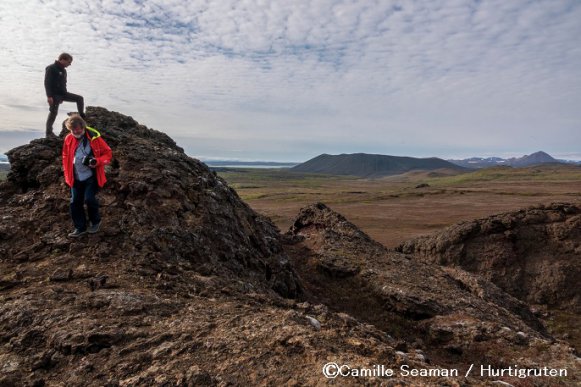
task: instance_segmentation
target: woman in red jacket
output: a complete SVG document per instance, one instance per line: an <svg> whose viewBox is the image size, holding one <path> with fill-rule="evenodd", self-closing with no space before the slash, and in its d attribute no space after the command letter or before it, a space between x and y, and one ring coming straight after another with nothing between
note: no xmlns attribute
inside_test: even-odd
<svg viewBox="0 0 581 387"><path fill-rule="evenodd" d="M67 236L72 237L78 237L87 233L96 233L99 229L101 222L99 211L99 204L96 198L96 192L105 185L106 179L104 166L110 163L112 156L112 151L97 130L86 126L86 122L79 115L74 115L67 119L65 124L70 133L65 138L62 151L63 169L66 184L71 188L71 194L70 211L75 230ZM86 202L88 216L90 223L88 227L84 208Z"/></svg>

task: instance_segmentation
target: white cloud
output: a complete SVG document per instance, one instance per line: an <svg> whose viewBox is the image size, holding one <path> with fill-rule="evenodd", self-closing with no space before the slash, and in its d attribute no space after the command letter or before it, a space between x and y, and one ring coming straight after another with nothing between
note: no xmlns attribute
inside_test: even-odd
<svg viewBox="0 0 581 387"><path fill-rule="evenodd" d="M483 153L512 149L529 153L540 149L550 152L575 153L574 144L581 144L581 74L577 64L581 63L581 3L574 0L519 1L373 1L299 0L288 2L271 0L155 1L113 0L91 1L37 0L4 0L0 5L0 48L4 54L0 63L7 75L0 93L3 116L0 131L37 126L41 132L46 114L42 85L43 69L62 51L70 51L76 59L69 69L69 90L84 95L87 102L131 115L137 120L175 136L195 154L205 154L204 149L212 149L215 156L229 157L234 148L253 159L274 153L266 148L281 150L299 160L317 153L368 151L428 156L463 153L467 149Z"/></svg>

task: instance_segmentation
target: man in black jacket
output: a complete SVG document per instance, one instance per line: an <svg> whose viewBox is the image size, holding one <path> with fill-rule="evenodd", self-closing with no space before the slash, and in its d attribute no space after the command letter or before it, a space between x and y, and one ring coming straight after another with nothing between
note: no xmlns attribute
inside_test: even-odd
<svg viewBox="0 0 581 387"><path fill-rule="evenodd" d="M49 105L49 113L46 124L46 137L55 136L53 132L53 125L58 113L59 104L64 101L71 102L76 102L78 112L83 119L85 118L84 111L84 100L82 96L68 92L66 87L67 79L67 74L66 67L70 66L73 59L71 55L67 53L62 53L56 62L46 67L44 83L47 97L47 101Z"/></svg>

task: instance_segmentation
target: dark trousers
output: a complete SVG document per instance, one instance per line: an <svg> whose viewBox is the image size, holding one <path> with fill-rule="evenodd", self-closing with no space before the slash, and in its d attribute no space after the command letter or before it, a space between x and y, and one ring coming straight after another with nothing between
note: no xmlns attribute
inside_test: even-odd
<svg viewBox="0 0 581 387"><path fill-rule="evenodd" d="M61 96L53 96L53 104L49 106L49 114L47 118L46 127L46 134L48 135L53 132L53 125L56 119L58 113L59 105L62 101L71 102L75 102L77 105L77 110L79 114L84 113L84 99L82 96L71 93L66 94Z"/></svg>
<svg viewBox="0 0 581 387"><path fill-rule="evenodd" d="M73 222L75 228L81 231L85 231L87 229L87 225L84 207L84 203L86 202L89 221L94 225L100 222L101 220L99 212L99 204L96 198L96 194L99 189L96 177L94 176L82 182L75 180L71 191L70 211Z"/></svg>

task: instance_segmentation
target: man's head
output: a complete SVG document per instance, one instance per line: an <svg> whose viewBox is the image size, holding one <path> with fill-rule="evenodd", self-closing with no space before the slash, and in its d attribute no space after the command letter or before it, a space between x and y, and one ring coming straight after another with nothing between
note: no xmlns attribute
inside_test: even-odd
<svg viewBox="0 0 581 387"><path fill-rule="evenodd" d="M78 115L72 115L66 120L65 125L74 137L78 139L82 137L85 132L86 126L86 122Z"/></svg>
<svg viewBox="0 0 581 387"><path fill-rule="evenodd" d="M73 56L67 53L63 53L58 56L58 61L63 67L67 67L70 66L73 60Z"/></svg>

